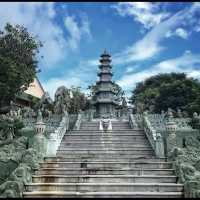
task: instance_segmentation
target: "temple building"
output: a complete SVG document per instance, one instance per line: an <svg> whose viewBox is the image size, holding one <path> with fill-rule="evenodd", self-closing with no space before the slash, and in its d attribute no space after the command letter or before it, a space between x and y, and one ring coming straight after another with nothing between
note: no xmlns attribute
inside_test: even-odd
<svg viewBox="0 0 200 200"><path fill-rule="evenodd" d="M43 96L45 92L38 78L36 77L33 82L29 85L28 89L23 92L22 94L18 95L16 95L15 105L19 107L24 107L24 106L28 107L32 107L35 101L38 101Z"/></svg>
<svg viewBox="0 0 200 200"><path fill-rule="evenodd" d="M112 80L113 72L112 74L111 57L105 50L103 54L99 57L101 57L99 61L100 61L99 70L100 70L98 74L99 78L99 81L96 82L95 98L94 99L93 105L94 105L96 110L96 114L95 114L97 118L111 118L115 117L116 113L116 109L115 109L118 104L119 103L115 100L116 92L114 89L114 84Z"/></svg>

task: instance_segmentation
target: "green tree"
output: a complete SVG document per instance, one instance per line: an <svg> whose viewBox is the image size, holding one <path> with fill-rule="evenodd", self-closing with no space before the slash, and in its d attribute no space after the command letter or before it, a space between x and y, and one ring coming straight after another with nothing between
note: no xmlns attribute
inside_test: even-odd
<svg viewBox="0 0 200 200"><path fill-rule="evenodd" d="M124 92L120 86L118 84L114 82L113 85L113 89L115 92L115 96L116 96L115 100L119 103L122 102L124 96Z"/></svg>
<svg viewBox="0 0 200 200"><path fill-rule="evenodd" d="M40 41L37 40L37 38L30 35L25 27L19 25L13 26L11 24L7 23L4 31L0 31L0 111L3 111L5 108L8 112L10 101L15 99L15 95L26 90L36 75L37 71L37 63L38 65L37 54L39 53L39 49L42 45Z"/></svg>
<svg viewBox="0 0 200 200"><path fill-rule="evenodd" d="M159 113L163 110L166 111L169 107L175 110L179 108L179 109L187 111L191 116L193 112L200 112L200 82L197 80L192 78L188 78L185 73L171 73L167 74L159 74L151 77L142 82L138 83L133 91L131 98L131 103L135 105L137 111L143 112L145 110L149 110L153 112Z"/></svg>
<svg viewBox="0 0 200 200"><path fill-rule="evenodd" d="M81 110L86 110L89 106L90 104L88 98L84 95L86 94L82 93L80 87L71 87L70 91L71 91L72 96L70 100L69 113L78 113L80 109Z"/></svg>

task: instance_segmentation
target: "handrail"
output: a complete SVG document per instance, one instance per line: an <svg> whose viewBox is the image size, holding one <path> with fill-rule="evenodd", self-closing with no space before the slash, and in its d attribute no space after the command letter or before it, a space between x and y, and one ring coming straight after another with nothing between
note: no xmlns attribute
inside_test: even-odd
<svg viewBox="0 0 200 200"><path fill-rule="evenodd" d="M79 130L80 128L80 127L82 120L82 113L78 113L78 115L74 128L74 130Z"/></svg>
<svg viewBox="0 0 200 200"><path fill-rule="evenodd" d="M69 116L67 112L65 112L59 125L54 132L51 133L48 139L47 146L46 156L55 156L58 148L59 147L63 137L67 130L69 130Z"/></svg>
<svg viewBox="0 0 200 200"><path fill-rule="evenodd" d="M151 125L150 120L149 122L148 117L146 113L143 116L143 123L144 131L154 151L157 157L164 157L164 145L162 135L154 129Z"/></svg>
<svg viewBox="0 0 200 200"><path fill-rule="evenodd" d="M133 115L134 114L129 114L129 123L132 129L137 128L138 128L138 126Z"/></svg>

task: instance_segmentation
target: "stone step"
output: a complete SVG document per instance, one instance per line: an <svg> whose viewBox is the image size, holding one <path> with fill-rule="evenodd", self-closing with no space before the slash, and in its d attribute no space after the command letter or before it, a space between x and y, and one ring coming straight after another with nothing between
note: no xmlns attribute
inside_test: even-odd
<svg viewBox="0 0 200 200"><path fill-rule="evenodd" d="M129 133L130 132L121 134L116 133L114 134L111 132L78 132L80 133L68 134L63 135L66 136L76 136L74 137L79 136L89 136L87 137L92 136L105 136L103 137L110 136L118 137L131 136L145 136L145 134L138 133L136 132L135 134L131 133L133 132Z"/></svg>
<svg viewBox="0 0 200 200"><path fill-rule="evenodd" d="M131 126L129 125L112 125L112 129L116 129L115 130L119 128L119 129L123 128L127 129L131 129Z"/></svg>
<svg viewBox="0 0 200 200"><path fill-rule="evenodd" d="M79 132L80 131L91 131L89 132L95 131L93 132L99 131L99 128L80 128ZM121 127L117 128L113 128L112 131L116 132L117 131L121 132L125 130L126 131L131 131L131 129L129 128L124 128ZM100 131L103 132L110 132L108 131Z"/></svg>
<svg viewBox="0 0 200 200"><path fill-rule="evenodd" d="M154 153L155 152L151 149L133 149L119 149L105 148L103 149L90 149L86 150L82 149L73 149L75 150L67 149L59 149L57 150L57 154L61 155L70 154L79 154L81 155L86 154L90 155L101 154L118 154L122 156L126 154L127 156L128 154L135 155L153 155Z"/></svg>
<svg viewBox="0 0 200 200"><path fill-rule="evenodd" d="M150 144L147 139L142 139L132 140L134 139L127 140L111 139L97 139L93 140L93 143L91 140L85 139L80 139L76 138L70 139L68 140L67 138L63 138L62 143L61 141L61 145L65 145L65 144L69 143L73 145L86 144L84 143L93 144L97 144L99 145L103 143L106 145L107 143L107 145L111 144L115 145L120 144L118 145L123 145L123 146L127 144L128 145L135 146L139 145L137 146L142 146L142 145L146 146L150 146Z"/></svg>
<svg viewBox="0 0 200 200"><path fill-rule="evenodd" d="M117 120L119 121L112 121L112 124L129 124L129 121L121 121Z"/></svg>
<svg viewBox="0 0 200 200"><path fill-rule="evenodd" d="M92 167L94 168L50 168L44 169L46 168L42 168L36 171L35 172L36 175L81 175L85 174L85 175L89 174L104 175L145 175L174 175L174 170L172 169L148 169L130 168L112 169L98 168Z"/></svg>
<svg viewBox="0 0 200 200"><path fill-rule="evenodd" d="M97 144L88 143L90 144L86 143L75 143L77 144L71 143L62 143L59 148L60 149L66 148L73 149L78 149L82 148L81 149L85 148L90 149L88 148L93 149L91 148L101 149L107 147L108 149L108 147L116 149L117 148L125 148L129 149L133 148L137 149L146 148L153 149L149 146L151 145L139 145L127 144L129 145L121 143L120 145L120 143L116 144L110 143L95 143Z"/></svg>
<svg viewBox="0 0 200 200"><path fill-rule="evenodd" d="M80 126L80 130L83 129L88 129L93 128L98 130L99 129L99 125L82 125ZM117 128L121 129L125 128L123 129L131 129L130 125L116 125L111 127L113 128L111 129L115 129L116 131Z"/></svg>
<svg viewBox="0 0 200 200"><path fill-rule="evenodd" d="M115 191L122 192L131 192L135 191L140 192L182 192L183 190L183 184L167 183L108 183L104 182L106 183L35 183L27 184L26 186L26 190L27 192L34 191L55 191L82 192L117 192Z"/></svg>
<svg viewBox="0 0 200 200"><path fill-rule="evenodd" d="M73 158L57 157L45 157L44 160L46 162L77 162L77 161L81 162L86 161L91 162L135 162L139 161L144 162L148 161L149 162L163 162L167 161L166 158L162 158L150 157L139 156L135 157L131 156L133 157L127 157L109 158L105 158L107 157L100 159L82 158L77 158L71 157Z"/></svg>
<svg viewBox="0 0 200 200"><path fill-rule="evenodd" d="M121 133L130 131L133 132L144 132L144 129L140 128L133 128L135 129L130 128L129 130L125 129L118 128L120 129L116 130L112 130L110 131L116 132L120 132ZM92 132L94 131L92 130L70 130L70 132L75 132L84 131L82 132L88 131ZM95 131L93 132L102 132L102 130L97 130Z"/></svg>
<svg viewBox="0 0 200 200"><path fill-rule="evenodd" d="M114 124L129 124L129 123L128 119L127 121L122 121L118 120L116 121L111 121L113 125ZM80 124L99 124L100 123L100 119L99 121L85 121Z"/></svg>
<svg viewBox="0 0 200 200"><path fill-rule="evenodd" d="M63 145L59 147L59 150L70 151L70 150L75 151L82 151L84 152L91 151L95 152L96 150L100 151L100 150L104 151L102 150L107 150L107 149L112 151L113 149L113 151L130 150L136 150L134 151L138 150L138 151L142 150L147 151L147 150L152 151L152 148L147 146L137 146L139 147L131 146L130 147L124 146L123 148L123 146L108 144L101 143L99 146L86 146L85 144L85 146L81 148L81 147L77 145L77 146L75 145L70 147L70 146Z"/></svg>
<svg viewBox="0 0 200 200"><path fill-rule="evenodd" d="M95 130L73 130L66 133L69 134L79 134L90 133L94 133L92 134L97 133L102 134L102 133L106 134L106 133L110 134L108 133L117 134L124 134L128 133L135 134L145 134L143 130L135 130L131 129L129 130L125 129L123 130L111 130L107 131Z"/></svg>
<svg viewBox="0 0 200 200"><path fill-rule="evenodd" d="M172 168L172 163L170 162L150 162L148 161L144 162L139 161L135 162L46 162L40 163L41 167L44 168L67 168L65 167L74 168L89 168L93 167L99 168L103 167L104 168L111 169L118 168L116 169L125 168L136 168L155 169L153 168L159 169L163 169Z"/></svg>
<svg viewBox="0 0 200 200"><path fill-rule="evenodd" d="M123 123L118 122L116 123L112 122L112 124L111 122L112 126L129 126L131 125L127 122ZM99 126L100 123L99 122L97 123L89 123L85 122L87 123L83 122L85 123L81 123L81 126Z"/></svg>
<svg viewBox="0 0 200 200"><path fill-rule="evenodd" d="M80 131L83 130L91 130L98 131L99 129L99 127L80 127ZM129 127L112 127L112 130L116 130L120 129L127 130L131 130L131 128Z"/></svg>
<svg viewBox="0 0 200 200"><path fill-rule="evenodd" d="M80 127L99 127L100 126L99 122L98 124L86 124L82 123ZM112 127L129 127L130 129L130 124L113 124L112 122Z"/></svg>
<svg viewBox="0 0 200 200"><path fill-rule="evenodd" d="M146 144L148 143L149 145L149 142L147 138L141 139L143 138L124 138L126 139L122 138L107 138L109 137L105 138L106 137L98 138L94 138L90 139L86 138L81 138L75 137L73 138L63 137L61 144L67 142L73 143L77 142L81 142L96 143L106 142L110 143L109 142L113 143L118 142L123 144L124 143L141 144Z"/></svg>
<svg viewBox="0 0 200 200"><path fill-rule="evenodd" d="M141 140L139 141L147 139L145 135L137 134L139 135L128 134L120 135L112 134L108 135L94 134L72 134L74 135L70 134L72 135L64 135L63 139L76 139L74 138L83 139L91 139L108 140L116 139L121 140L125 139L128 140Z"/></svg>
<svg viewBox="0 0 200 200"><path fill-rule="evenodd" d="M149 146L150 144L146 138L144 139L138 138L134 139L130 138L128 141L128 139L124 139L120 140L122 139L110 138L111 139L107 138L106 139L104 138L99 138L92 140L92 141L86 138L81 138L83 139L77 138L63 138L61 142L61 144L70 143L74 143L72 144L76 145L76 143L88 143L92 144L95 143L102 144L100 143L109 144L113 144L117 143L123 145L127 144L128 143L133 145L131 146L143 145L147 145Z"/></svg>
<svg viewBox="0 0 200 200"><path fill-rule="evenodd" d="M80 140L74 139L76 140L71 140L71 142L65 141L61 141L61 145L101 145L102 143L110 145L109 144L117 145L130 146L150 146L150 144L147 139L144 141L140 143L142 144L138 143L134 142L135 141L125 140L120 141L122 140Z"/></svg>
<svg viewBox="0 0 200 200"><path fill-rule="evenodd" d="M66 153L62 154L62 152L57 152L57 156L61 156L67 158L71 158L71 159L75 158L82 159L117 159L122 158L126 159L141 157L145 157L146 159L151 158L155 158L155 155L153 154L146 154L148 153L135 155L131 154L127 154L129 155L118 153L119 154L113 153L94 154L93 152L93 154L81 153L83 154L79 153L80 154L68 153L68 154Z"/></svg>
<svg viewBox="0 0 200 200"><path fill-rule="evenodd" d="M109 137L113 136L117 137L116 136L120 137L127 136L142 136L146 137L146 135L142 132L128 132L124 133L126 132L120 134L112 132L92 132L86 131L84 132L79 132L67 133L64 135L65 137L68 136L77 136L75 135L81 136L85 136L85 135L89 136L93 135L98 136L102 136L107 137L105 136Z"/></svg>
<svg viewBox="0 0 200 200"><path fill-rule="evenodd" d="M24 192L23 195L24 198L183 198L183 193L181 192L77 192L79 191L73 192L68 192L50 191L43 191L39 192Z"/></svg>
<svg viewBox="0 0 200 200"><path fill-rule="evenodd" d="M123 142L114 140L113 141L107 140L108 141L100 140L92 140L94 141L86 140L75 140L71 142L66 141L62 141L61 144L62 145L69 146L67 145L71 146L86 145L94 145L94 146L98 145L102 145L102 143L105 144L109 145L110 144L114 145L118 146L116 145L127 146L133 146L137 147L142 146L150 146L150 144L147 140L142 143L143 144L137 143L133 143L133 141L131 141L127 140L126 142L122 141Z"/></svg>
<svg viewBox="0 0 200 200"><path fill-rule="evenodd" d="M144 175L140 176L134 175L35 175L32 177L33 183L97 183L105 182L108 183L156 183L176 183L177 179L177 177L175 176L156 176Z"/></svg>

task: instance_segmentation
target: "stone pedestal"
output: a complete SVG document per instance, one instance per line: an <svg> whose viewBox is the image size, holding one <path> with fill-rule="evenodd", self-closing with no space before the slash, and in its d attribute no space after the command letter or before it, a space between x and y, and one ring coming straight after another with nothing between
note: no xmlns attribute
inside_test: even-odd
<svg viewBox="0 0 200 200"><path fill-rule="evenodd" d="M168 155L171 150L175 147L177 146L176 130L177 128L176 123L172 121L168 121L166 124L166 145L167 145L166 149L167 153L166 151L167 155Z"/></svg>

